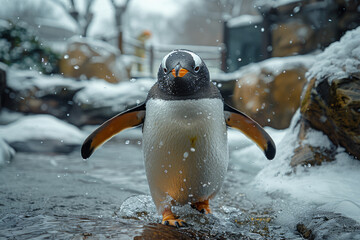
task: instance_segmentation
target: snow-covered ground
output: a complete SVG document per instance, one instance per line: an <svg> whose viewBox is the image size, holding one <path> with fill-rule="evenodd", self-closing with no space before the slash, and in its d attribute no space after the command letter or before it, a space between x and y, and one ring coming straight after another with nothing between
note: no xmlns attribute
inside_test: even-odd
<svg viewBox="0 0 360 240"><path fill-rule="evenodd" d="M335 162L325 162L320 166L298 166L294 171L289 165L293 151L296 147L296 142L299 126L294 126L297 122L300 116L298 111L292 120L292 124L288 129L284 130L280 134L275 130L271 130L270 134L274 137L277 144L277 154L273 161L269 162L265 162L261 152L251 150L252 146L234 152L232 156L241 155L245 158L252 159L252 162L258 167L258 171L251 185L255 189L266 192L268 195L282 193L289 196L288 212L279 209L277 210L282 211L284 223L293 224L310 211L319 210L343 214L345 216L351 218L360 223L360 189L358 185L360 181L360 162L350 155L342 148L338 148ZM321 132L313 130L307 137L312 146L327 148L332 144L328 138Z"/></svg>

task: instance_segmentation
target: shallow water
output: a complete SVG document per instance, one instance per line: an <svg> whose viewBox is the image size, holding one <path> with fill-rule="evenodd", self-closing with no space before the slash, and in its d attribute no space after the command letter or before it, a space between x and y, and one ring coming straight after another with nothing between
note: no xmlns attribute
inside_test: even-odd
<svg viewBox="0 0 360 240"><path fill-rule="evenodd" d="M276 223L277 212L272 208L273 201L278 201L277 196L270 196L260 193L254 193L262 201L254 201L254 196L249 200L248 194L252 192L249 184L256 174L256 170L249 168L243 168L238 162L230 161L229 169L226 180L221 191L211 204L214 214L204 215L192 209L188 206L175 208L175 212L188 222L191 227L178 229L160 225L160 216L156 214L155 207L150 198L142 157L140 133L136 132L130 140L121 136L107 143L95 152L91 159L86 161L81 159L79 150L67 155L18 153L13 160L0 168L0 238L9 239L105 239L109 238L126 239L260 239L302 239L294 230Z"/></svg>

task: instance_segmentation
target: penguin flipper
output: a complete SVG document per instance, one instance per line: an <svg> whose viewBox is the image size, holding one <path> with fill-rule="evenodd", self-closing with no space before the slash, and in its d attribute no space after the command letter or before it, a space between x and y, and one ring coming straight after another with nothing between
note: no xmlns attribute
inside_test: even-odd
<svg viewBox="0 0 360 240"><path fill-rule="evenodd" d="M145 103L142 104L121 113L108 120L99 127L92 133L90 134L84 142L81 149L81 154L84 160L85 159L89 158L95 150L98 147L115 135L121 131L127 128L138 126L144 122L145 114Z"/></svg>
<svg viewBox="0 0 360 240"><path fill-rule="evenodd" d="M276 151L276 147L272 139L266 131L255 121L245 114L236 109L231 107L224 103L224 111L226 123L229 127L232 127L237 129L244 133L248 137L256 143L263 151L266 157L271 161L275 156Z"/></svg>

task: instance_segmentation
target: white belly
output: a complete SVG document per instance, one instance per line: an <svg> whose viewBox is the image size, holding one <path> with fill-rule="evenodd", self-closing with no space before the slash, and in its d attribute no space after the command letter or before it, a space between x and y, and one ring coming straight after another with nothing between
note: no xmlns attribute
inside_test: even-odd
<svg viewBox="0 0 360 240"><path fill-rule="evenodd" d="M145 167L151 193L154 201L159 211L172 200L179 204L193 203L211 198L219 191L224 179L228 164L228 157L227 134L223 110L223 102L219 99L180 100L174 101L166 101L158 99L149 99L146 105L146 114L143 132L143 149L145 160Z"/></svg>

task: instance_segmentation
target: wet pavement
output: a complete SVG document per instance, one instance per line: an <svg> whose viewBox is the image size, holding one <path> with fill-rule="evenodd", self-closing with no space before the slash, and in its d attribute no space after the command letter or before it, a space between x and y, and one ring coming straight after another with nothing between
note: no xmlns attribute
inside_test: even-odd
<svg viewBox="0 0 360 240"><path fill-rule="evenodd" d="M175 208L175 212L188 222L191 227L178 229L172 227L159 225L160 216L156 214L155 207L150 197L144 169L141 148L141 132L136 129L132 139L125 138L126 134L107 143L95 152L91 159L86 161L81 159L79 149L70 154L18 153L12 161L0 167L0 239L241 239L301 239L296 230L281 226L274 221L276 214L271 206L272 202L271 196L262 196L269 198L268 204L260 204L249 200L247 195L248 189L248 184L254 176L256 171L240 169L237 164L230 161L228 174L221 192L212 203L214 214L204 216L188 206Z"/></svg>

